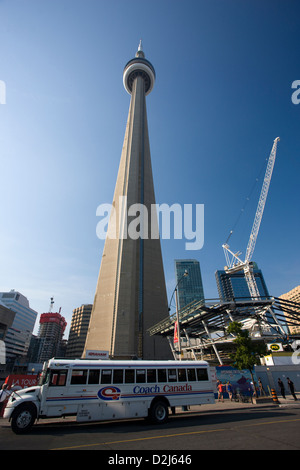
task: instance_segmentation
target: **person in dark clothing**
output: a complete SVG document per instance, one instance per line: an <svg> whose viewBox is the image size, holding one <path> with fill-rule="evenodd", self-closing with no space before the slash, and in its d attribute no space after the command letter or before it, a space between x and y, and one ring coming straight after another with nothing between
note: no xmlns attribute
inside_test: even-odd
<svg viewBox="0 0 300 470"><path fill-rule="evenodd" d="M263 387L263 386L260 376L258 380L260 394L261 398L262 396L266 396L266 393Z"/></svg>
<svg viewBox="0 0 300 470"><path fill-rule="evenodd" d="M285 399L286 398L285 395L285 388L283 383L281 379L279 377L278 381L278 385L280 389L282 397Z"/></svg>
<svg viewBox="0 0 300 470"><path fill-rule="evenodd" d="M294 384L293 383L289 378L288 376L287 379L287 380L289 388L291 393L294 398L294 400L297 400L297 398L295 394Z"/></svg>

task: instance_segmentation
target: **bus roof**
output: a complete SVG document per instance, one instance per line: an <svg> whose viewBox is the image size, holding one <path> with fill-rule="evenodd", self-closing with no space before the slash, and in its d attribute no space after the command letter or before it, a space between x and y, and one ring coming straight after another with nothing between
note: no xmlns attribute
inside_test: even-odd
<svg viewBox="0 0 300 470"><path fill-rule="evenodd" d="M77 366L86 367L129 367L147 367L151 368L158 367L182 367L201 366L208 367L208 363L205 361L187 361L165 360L167 361L160 360L156 361L152 360L103 360L71 359L59 359L53 358L48 361L47 366L53 368L60 368L79 367Z"/></svg>

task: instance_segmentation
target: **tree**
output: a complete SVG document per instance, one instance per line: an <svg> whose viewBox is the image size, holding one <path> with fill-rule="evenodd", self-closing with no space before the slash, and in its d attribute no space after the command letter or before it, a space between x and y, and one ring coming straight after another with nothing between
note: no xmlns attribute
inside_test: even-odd
<svg viewBox="0 0 300 470"><path fill-rule="evenodd" d="M228 325L227 332L236 336L236 338L233 342L235 343L236 347L235 353L231 355L235 365L239 370L248 369L251 375L252 380L254 387L254 396L256 396L256 392L254 382L253 371L254 365L260 364L259 358L263 356L267 353L267 348L265 343L259 342L254 342L249 335L249 331L242 328L242 324L238 322L233 322Z"/></svg>

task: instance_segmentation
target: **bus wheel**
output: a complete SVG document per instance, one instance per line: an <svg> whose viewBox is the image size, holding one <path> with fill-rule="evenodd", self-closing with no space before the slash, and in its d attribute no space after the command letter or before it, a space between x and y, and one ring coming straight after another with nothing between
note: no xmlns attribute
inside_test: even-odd
<svg viewBox="0 0 300 470"><path fill-rule="evenodd" d="M11 427L13 431L17 434L21 434L29 432L36 418L36 410L34 405L29 403L20 406L16 408L12 415L11 422Z"/></svg>
<svg viewBox="0 0 300 470"><path fill-rule="evenodd" d="M157 424L162 424L166 422L168 418L168 408L167 404L163 401L161 400L157 400L152 404L149 413L149 417L151 422Z"/></svg>

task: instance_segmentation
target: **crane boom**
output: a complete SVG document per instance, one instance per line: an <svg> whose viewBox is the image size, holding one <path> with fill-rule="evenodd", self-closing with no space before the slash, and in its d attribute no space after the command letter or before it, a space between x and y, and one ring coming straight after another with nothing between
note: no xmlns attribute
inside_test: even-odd
<svg viewBox="0 0 300 470"><path fill-rule="evenodd" d="M254 250L260 226L267 197L273 170L276 156L277 144L280 139L278 136L274 141L272 149L269 158L262 188L257 208L255 217L246 252L245 261L250 261L252 257Z"/></svg>
<svg viewBox="0 0 300 470"><path fill-rule="evenodd" d="M240 252L235 253L230 250L228 243L227 243L233 231L231 231L226 243L222 245L224 250L225 255L228 266L224 266L227 273L232 273L243 270L248 287L251 299L253 300L257 300L261 297L257 285L253 271L253 267L251 260L254 250L261 222L266 201L271 179L275 161L277 148L277 144L280 139L278 136L274 141L271 152L269 157L262 188L252 228L246 252L245 261L240 260ZM272 308L267 308L277 326L284 335L285 333L281 324L280 325ZM265 315L260 313L260 317ZM257 309L254 306L254 311Z"/></svg>
<svg viewBox="0 0 300 470"><path fill-rule="evenodd" d="M270 183L275 161L277 148L277 144L280 139L278 136L274 141L271 152L269 157L262 188L250 236L246 251L245 262L240 259L241 252L233 253L229 248L227 242L230 237L232 233L232 231L225 244L222 245L225 255L227 263L225 270L228 272L232 272L240 270L244 268L246 264L250 263L254 250L260 226L262 218Z"/></svg>
<svg viewBox="0 0 300 470"><path fill-rule="evenodd" d="M262 188L250 236L246 251L245 261L240 260L240 252L234 253L229 249L229 245L226 243L222 245L225 255L227 263L225 267L226 272L231 273L239 271L243 269L251 297L257 300L260 296L253 272L252 264L250 264L254 250L261 222L266 201L271 179L275 161L277 148L277 144L280 139L278 136L274 141L271 152L269 157ZM227 240L228 242L229 236Z"/></svg>

